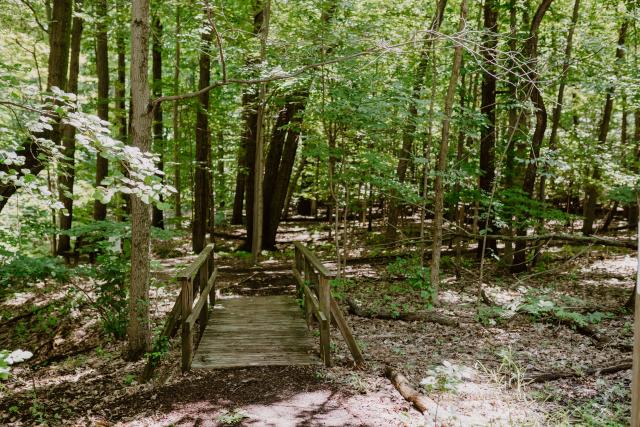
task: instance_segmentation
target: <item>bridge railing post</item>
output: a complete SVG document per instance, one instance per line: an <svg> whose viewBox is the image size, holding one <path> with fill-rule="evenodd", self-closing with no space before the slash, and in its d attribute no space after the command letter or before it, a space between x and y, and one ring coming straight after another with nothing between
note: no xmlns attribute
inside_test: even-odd
<svg viewBox="0 0 640 427"><path fill-rule="evenodd" d="M318 300L319 300L320 311L323 315L319 322L320 326L320 339L322 359L323 359L327 367L331 366L330 330L331 314L331 298L329 278L322 274L315 274L317 281Z"/></svg>
<svg viewBox="0 0 640 427"><path fill-rule="evenodd" d="M182 295L181 307L182 329L182 340L181 344L182 350L182 372L187 372L190 368L192 358L193 342L193 332L190 323L186 321L192 311L193 299L193 285L192 280L185 278L180 279Z"/></svg>

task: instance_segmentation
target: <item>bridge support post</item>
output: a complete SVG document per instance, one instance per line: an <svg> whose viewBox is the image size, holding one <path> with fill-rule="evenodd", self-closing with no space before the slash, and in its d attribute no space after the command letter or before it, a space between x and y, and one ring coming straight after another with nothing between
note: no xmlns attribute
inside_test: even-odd
<svg viewBox="0 0 640 427"><path fill-rule="evenodd" d="M184 278L180 280L182 292L181 310L182 332L182 340L181 344L182 350L182 373L187 372L190 368L192 358L193 338L191 326L187 319L192 311L193 291L193 287L189 280Z"/></svg>
<svg viewBox="0 0 640 427"><path fill-rule="evenodd" d="M320 331L321 353L325 366L330 367L331 365L330 331L331 311L330 306L331 297L329 279L323 275L319 275L318 286L318 290L320 311L322 315L320 321Z"/></svg>

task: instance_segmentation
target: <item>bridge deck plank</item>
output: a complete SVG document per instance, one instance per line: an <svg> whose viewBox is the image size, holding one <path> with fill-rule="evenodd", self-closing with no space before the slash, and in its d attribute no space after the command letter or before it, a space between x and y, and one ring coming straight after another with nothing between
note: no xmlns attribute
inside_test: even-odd
<svg viewBox="0 0 640 427"><path fill-rule="evenodd" d="M299 365L319 364L320 360L317 353L317 343L308 330L302 314L293 296L287 295L271 296L247 297L218 300L215 307L211 312L211 316L194 357L192 365L193 369L213 369L250 366Z"/></svg>

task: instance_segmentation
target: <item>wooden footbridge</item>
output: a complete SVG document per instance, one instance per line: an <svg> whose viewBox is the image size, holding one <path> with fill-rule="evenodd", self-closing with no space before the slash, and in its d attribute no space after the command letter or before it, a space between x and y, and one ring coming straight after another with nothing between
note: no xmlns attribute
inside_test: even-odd
<svg viewBox="0 0 640 427"><path fill-rule="evenodd" d="M338 305L331 295L330 288L331 274L314 253L300 243L295 242L295 260L292 267L292 280L296 280L297 298L292 295L260 296L241 297L216 300L215 286L218 273L214 265L213 245L208 245L189 266L176 276L181 290L160 335L171 339L181 328L182 366L183 373L192 369L214 369L236 367L280 365L303 365L323 363L331 367L331 324L335 326L344 339L357 366L365 365L364 358ZM143 377L150 378L155 364L150 360ZM315 338L311 331L316 324L319 332Z"/></svg>

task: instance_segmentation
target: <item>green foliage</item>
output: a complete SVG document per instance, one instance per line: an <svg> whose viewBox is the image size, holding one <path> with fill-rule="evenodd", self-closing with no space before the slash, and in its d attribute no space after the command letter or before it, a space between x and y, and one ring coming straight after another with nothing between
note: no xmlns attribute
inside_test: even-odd
<svg viewBox="0 0 640 427"><path fill-rule="evenodd" d="M518 311L528 314L536 320L542 320L548 317L553 317L559 320L565 320L577 326L586 326L590 324L596 324L607 318L613 317L611 313L604 313L597 311L585 314L579 313L557 305L544 294L540 295L535 293L530 293L525 298L525 302L518 307Z"/></svg>
<svg viewBox="0 0 640 427"><path fill-rule="evenodd" d="M502 323L504 319L503 315L509 311L499 306L480 306L476 313L476 320L485 326L494 326L497 324Z"/></svg>
<svg viewBox="0 0 640 427"><path fill-rule="evenodd" d="M332 290L332 295L335 299L340 301L344 300L345 296L346 296L345 292L346 288L354 286L354 281L351 279L345 278L343 279L334 279L330 281L330 283Z"/></svg>
<svg viewBox="0 0 640 427"><path fill-rule="evenodd" d="M70 271L62 262L59 258L49 257L33 257L22 255L18 255L11 258L4 264L0 267L0 292L5 289L11 286L25 286L40 281L44 281L51 279L61 282L66 282L70 276Z"/></svg>
<svg viewBox="0 0 640 427"><path fill-rule="evenodd" d="M156 367L164 356L168 353L169 349L169 340L167 336L157 336L154 340L151 352L148 352L147 355L148 360L152 367Z"/></svg>
<svg viewBox="0 0 640 427"><path fill-rule="evenodd" d="M432 308L435 295L435 289L431 286L430 279L431 269L420 265L420 261L416 256L409 258L398 258L387 266L387 270L389 274L396 276L404 277L405 281L411 289L418 292L426 308Z"/></svg>
<svg viewBox="0 0 640 427"><path fill-rule="evenodd" d="M218 421L221 425L230 426L239 425L244 419L249 418L249 415L241 409L235 409L231 411L225 411L218 416Z"/></svg>
<svg viewBox="0 0 640 427"><path fill-rule="evenodd" d="M130 266L128 258L115 253L107 253L98 257L96 265L86 270L85 273L96 280L97 287L96 290L97 297L93 304L100 314L103 330L117 339L122 339L126 336L127 316L127 294Z"/></svg>

